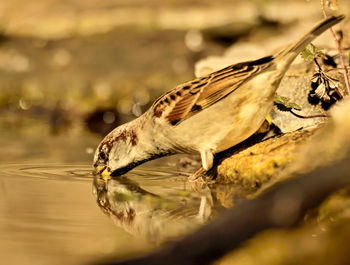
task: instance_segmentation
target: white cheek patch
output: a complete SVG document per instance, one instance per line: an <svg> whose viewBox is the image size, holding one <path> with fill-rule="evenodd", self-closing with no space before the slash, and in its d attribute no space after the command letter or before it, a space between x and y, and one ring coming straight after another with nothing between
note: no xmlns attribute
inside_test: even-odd
<svg viewBox="0 0 350 265"><path fill-rule="evenodd" d="M126 143L125 144L124 140L113 146L110 152L108 164L108 167L113 171L120 168L124 167L130 164L134 160L134 156L130 150L130 144Z"/></svg>

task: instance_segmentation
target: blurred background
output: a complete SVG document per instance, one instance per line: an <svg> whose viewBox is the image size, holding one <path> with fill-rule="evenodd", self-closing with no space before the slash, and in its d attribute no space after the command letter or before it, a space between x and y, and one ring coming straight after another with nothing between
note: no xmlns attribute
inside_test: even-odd
<svg viewBox="0 0 350 265"><path fill-rule="evenodd" d="M316 22L323 18L319 0L124 0L0 0L0 190L2 198L0 205L0 228L1 232L0 251L4 264L77 264L93 258L116 252L123 256L149 249L149 245L115 227L98 209L95 198L91 194L91 167L93 152L103 136L118 125L141 115L161 93L195 77L195 64L209 56L220 57L245 43L256 44L254 49L247 45L244 49L232 52L232 59L226 60L226 65L242 59L248 54L254 59L272 52L260 44L283 35L286 43L294 39ZM339 7L346 9L349 3L339 0ZM273 41L275 47L283 47L283 42Z"/></svg>
<svg viewBox="0 0 350 265"><path fill-rule="evenodd" d="M172 1L142 1L90 0L86 1L74 0L32 0L28 1L14 0L2 0L0 4L0 143L1 147L0 160L11 162L42 159L53 161L89 161L100 137L119 124L134 118L148 108L156 97L174 86L194 77L194 63L210 55L222 55L228 47L237 43L259 43L269 38L285 34L296 26L299 34L301 26L322 18L319 1L293 0L277 1L268 0ZM71 146L69 154L65 151L66 146L63 141ZM263 47L257 57L266 54ZM254 58L254 50L247 52Z"/></svg>

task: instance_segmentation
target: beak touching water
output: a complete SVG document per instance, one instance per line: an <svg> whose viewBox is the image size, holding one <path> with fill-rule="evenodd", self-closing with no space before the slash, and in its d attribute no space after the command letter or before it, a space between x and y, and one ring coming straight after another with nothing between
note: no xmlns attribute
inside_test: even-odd
<svg viewBox="0 0 350 265"><path fill-rule="evenodd" d="M95 171L94 173L103 177L104 178L108 178L110 177L110 173L106 165L95 165L94 168L95 166Z"/></svg>

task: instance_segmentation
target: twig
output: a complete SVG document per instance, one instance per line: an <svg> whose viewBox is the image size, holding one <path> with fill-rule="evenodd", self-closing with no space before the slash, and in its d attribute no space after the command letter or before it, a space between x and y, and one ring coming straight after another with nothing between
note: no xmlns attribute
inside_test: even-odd
<svg viewBox="0 0 350 265"><path fill-rule="evenodd" d="M343 70L343 68L330 68L332 69L322 70L327 73L328 72L334 71L337 70ZM347 71L348 69L349 71L350 67L346 67Z"/></svg>
<svg viewBox="0 0 350 265"><path fill-rule="evenodd" d="M331 26L329 29L334 39L340 57L340 61L343 71L344 78L346 87L347 95L350 95L350 85L348 76L348 72L344 62L343 55L340 45L340 44ZM324 0L320 0L322 11L325 18L327 18L328 17L324 6Z"/></svg>
<svg viewBox="0 0 350 265"><path fill-rule="evenodd" d="M291 113L295 116L299 118L305 119L314 118L326 118L330 116L326 114L318 114L305 116L295 113L291 108L290 113Z"/></svg>
<svg viewBox="0 0 350 265"><path fill-rule="evenodd" d="M318 68L318 71L322 74L323 72L323 75L329 79L335 81L339 81L327 75L323 70L319 64L316 58L314 58L314 61ZM334 88L334 89L337 94L341 100L342 98L343 100L343 95L342 95L336 85Z"/></svg>

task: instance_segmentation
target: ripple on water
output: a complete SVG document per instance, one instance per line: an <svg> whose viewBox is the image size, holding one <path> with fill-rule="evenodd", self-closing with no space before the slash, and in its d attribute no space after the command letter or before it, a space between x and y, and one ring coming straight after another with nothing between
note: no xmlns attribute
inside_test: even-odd
<svg viewBox="0 0 350 265"><path fill-rule="evenodd" d="M5 165L0 165L0 177L25 177L45 179L75 180L82 180L84 181L93 179L93 170L91 164L7 164ZM183 179L184 173L183 173L168 166L149 166L145 165L135 169L127 173L126 176L133 178L143 179L151 181L163 181L165 178L169 181L178 181Z"/></svg>
<svg viewBox="0 0 350 265"><path fill-rule="evenodd" d="M44 164L46 165L38 164L10 164L6 165L0 165L0 176L13 177L25 177L45 179L50 179L83 180L91 180L92 176L92 169L90 165L55 164Z"/></svg>

